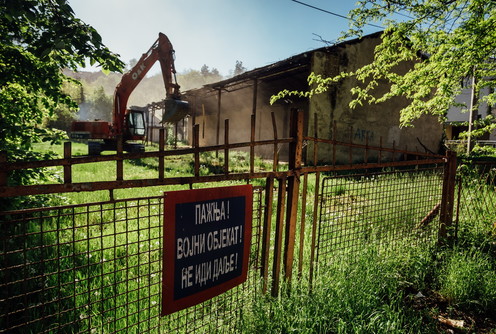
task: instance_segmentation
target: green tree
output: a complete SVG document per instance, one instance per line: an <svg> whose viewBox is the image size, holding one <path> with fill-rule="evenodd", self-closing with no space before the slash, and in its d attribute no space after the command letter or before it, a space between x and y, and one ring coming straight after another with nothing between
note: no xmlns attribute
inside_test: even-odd
<svg viewBox="0 0 496 334"><path fill-rule="evenodd" d="M243 62L238 60L237 59L233 73L233 76L236 76L245 72L246 72L247 68L243 66Z"/></svg>
<svg viewBox="0 0 496 334"><path fill-rule="evenodd" d="M72 9L65 0L16 0L0 0L0 146L7 151L8 161L25 160L41 158L32 149L32 144L42 140L55 140L62 135L43 126L47 118L51 118L57 110L77 107L63 88L64 83L73 80L65 76L61 71L66 68L74 70L85 66L87 61L91 64L99 64L106 71L120 71L124 65L102 42L101 37L95 29L76 18ZM10 184L26 184L42 174L13 173L9 179Z"/></svg>
<svg viewBox="0 0 496 334"><path fill-rule="evenodd" d="M365 26L372 23L380 23L385 26L381 44L375 48L374 62L353 72L342 73L337 76L328 78L313 74L309 78L311 90L298 94L309 96L326 91L329 85L338 81L345 77L355 77L360 84L352 90L355 98L351 103L351 107L368 103L379 103L396 96L404 96L412 102L400 112L401 124L406 126L423 114L432 114L444 117L449 107L455 104L455 97L461 92L463 79L475 78L475 92L486 86L496 87L495 51L496 47L496 2L483 0L362 0L357 2L356 8L349 13L351 28L343 37L360 36ZM398 64L405 61L413 62L414 66L405 75L400 75L394 71ZM380 82L390 83L390 90L383 94L378 94L375 90ZM493 89L493 93L480 98L493 106L496 101L496 93ZM272 101L291 93L286 91L274 97ZM496 124L488 122L487 130L495 129Z"/></svg>
<svg viewBox="0 0 496 334"><path fill-rule="evenodd" d="M210 83L222 80L223 78L222 76L216 68L212 68L210 71L209 67L205 64L201 67L200 72L204 79L205 83Z"/></svg>
<svg viewBox="0 0 496 334"><path fill-rule="evenodd" d="M90 109L89 112L88 119L97 119L104 120L110 122L112 117L112 112L113 100L112 96L106 95L103 87L101 86L94 90L88 99Z"/></svg>

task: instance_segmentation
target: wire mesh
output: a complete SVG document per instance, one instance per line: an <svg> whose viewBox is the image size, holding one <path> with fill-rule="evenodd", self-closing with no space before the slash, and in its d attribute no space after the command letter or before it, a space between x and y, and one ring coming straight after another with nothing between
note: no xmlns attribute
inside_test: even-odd
<svg viewBox="0 0 496 334"><path fill-rule="evenodd" d="M482 241L484 239L483 235L489 233L496 233L496 164L484 163L486 164L479 164L461 165L458 172L459 177L458 188L458 204L456 210L459 229L459 233L464 234L459 236L472 238L480 236ZM472 236L466 235L468 232Z"/></svg>
<svg viewBox="0 0 496 334"><path fill-rule="evenodd" d="M334 176L323 179L319 201L320 205L317 232L316 257L318 266L323 266L339 254L353 254L373 243L377 244L387 252L406 241L410 243L432 242L436 240L439 223L439 208L442 196L443 180L443 167L433 167L431 168L402 170Z"/></svg>
<svg viewBox="0 0 496 334"><path fill-rule="evenodd" d="M239 324L239 313L244 302L257 291L259 279L256 274L260 255L261 202L262 192L256 189L254 196L252 251L248 281L224 294L201 304L165 317L160 316L162 280L163 197L143 198L4 213L0 215L1 238L0 299L0 332L30 332L37 333L60 332L82 333L153 332L175 332L182 333L205 332L232 332Z"/></svg>

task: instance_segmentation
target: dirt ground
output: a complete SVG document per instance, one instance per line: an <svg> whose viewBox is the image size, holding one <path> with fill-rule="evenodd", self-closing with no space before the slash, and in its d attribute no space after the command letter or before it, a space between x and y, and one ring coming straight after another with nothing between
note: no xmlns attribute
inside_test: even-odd
<svg viewBox="0 0 496 334"><path fill-rule="evenodd" d="M424 293L419 293L409 296L408 304L412 305L413 308L424 312L430 318L425 321L435 321L438 333L471 333L496 334L496 318L493 316L474 314L466 312L452 307L444 297L433 291L429 291Z"/></svg>

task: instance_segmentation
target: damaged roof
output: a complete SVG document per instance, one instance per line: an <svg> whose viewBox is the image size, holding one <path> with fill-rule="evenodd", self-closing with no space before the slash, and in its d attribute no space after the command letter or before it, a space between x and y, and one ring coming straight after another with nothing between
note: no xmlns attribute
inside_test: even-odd
<svg viewBox="0 0 496 334"><path fill-rule="evenodd" d="M310 64L311 56L314 52L323 52L330 53L335 52L339 49L344 47L358 43L364 39L369 38L377 38L384 32L380 31L375 33L358 38L346 41L332 45L304 52L266 66L257 68L254 69L228 79L205 85L202 87L209 89L221 89L234 84L239 84L246 81L257 79L261 79L297 69L299 68L306 67ZM190 90L195 92L196 89Z"/></svg>

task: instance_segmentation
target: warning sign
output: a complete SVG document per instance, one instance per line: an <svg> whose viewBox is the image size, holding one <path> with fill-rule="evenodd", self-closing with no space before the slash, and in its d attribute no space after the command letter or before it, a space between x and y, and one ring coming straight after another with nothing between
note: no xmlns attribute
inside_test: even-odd
<svg viewBox="0 0 496 334"><path fill-rule="evenodd" d="M165 196L163 288L162 314L166 315L199 303L218 295L245 281L247 274L251 235L252 209L252 185L247 185L239 186L167 192Z"/></svg>

